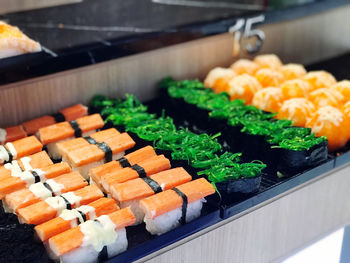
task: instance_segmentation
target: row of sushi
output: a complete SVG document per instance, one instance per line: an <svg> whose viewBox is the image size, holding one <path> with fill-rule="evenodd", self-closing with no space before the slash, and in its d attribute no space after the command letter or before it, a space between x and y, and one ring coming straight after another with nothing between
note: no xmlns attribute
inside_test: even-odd
<svg viewBox="0 0 350 263"><path fill-rule="evenodd" d="M205 87L213 89L216 93L227 92L231 100L242 99L247 104L251 104L262 110L270 112L277 113L276 118L292 120L294 126L311 128L317 136L326 136L329 143L329 150L334 151L344 146L350 139L350 81L346 80L337 82L333 75L325 71L316 71L306 72L305 68L299 64L289 64L283 65L279 58L274 54L256 56L253 60L241 59L232 64L230 68L215 68L209 72L204 81Z"/></svg>
<svg viewBox="0 0 350 263"><path fill-rule="evenodd" d="M280 175L293 175L306 169L317 165L325 161L328 155L327 146L327 142L325 137L315 137L310 128L292 127L291 120L279 120L275 119L273 114L265 112L253 106L245 105L242 100L235 100L231 101L227 93L214 93L211 89L207 89L202 82L195 80L174 81L172 78L166 78L161 82L160 87L161 103L170 115L178 119L179 123L191 123L200 128L206 131L215 133L220 132L224 135L222 137L229 146L236 151L241 151L245 154L264 161Z"/></svg>
<svg viewBox="0 0 350 263"><path fill-rule="evenodd" d="M127 133L120 134L116 129L112 128L93 133L89 136L57 142L55 148L66 162L53 163L46 152L38 148L36 153L15 160L0 167L0 194L5 210L17 214L20 222L35 225L36 234L45 245L51 258L67 262L95 262L99 259L106 259L127 250L127 241L125 227L145 221L147 230L153 234L162 234L182 224L199 217L205 197L214 193L214 187L203 178L192 181L192 177L181 167L171 169L170 161L162 155L157 155L152 147L146 146L124 156L124 151L133 147L135 143ZM76 156L80 156L80 171L87 172L85 178L76 170ZM30 148L21 140L12 143L22 150ZM86 156L82 156L75 151L82 149ZM113 198L105 198L103 191L108 194ZM91 184L86 180L90 177Z"/></svg>
<svg viewBox="0 0 350 263"><path fill-rule="evenodd" d="M39 130L41 128L52 125L56 123L63 122L70 122L74 123L75 120L88 114L88 108L81 104L77 104L72 106L65 108L61 110L57 113L50 115L45 115L25 122L20 125L13 126L5 128L0 128L0 145L5 143L10 142L32 135L36 134Z"/></svg>
<svg viewBox="0 0 350 263"><path fill-rule="evenodd" d="M186 129L176 127L172 118L162 115L158 117L154 114L148 112L148 108L131 95L127 95L124 100L116 99L112 99L102 96L98 96L94 97L91 103L91 107L101 112L108 122L121 129L125 129L140 144L152 144L155 148L180 166L184 167L198 176L205 176L216 188L224 199L228 199L234 196L249 194L258 191L261 182L262 170L267 166L260 161L244 162L240 161L241 153L233 153L226 150L218 141L219 133L211 136L206 133L197 134Z"/></svg>

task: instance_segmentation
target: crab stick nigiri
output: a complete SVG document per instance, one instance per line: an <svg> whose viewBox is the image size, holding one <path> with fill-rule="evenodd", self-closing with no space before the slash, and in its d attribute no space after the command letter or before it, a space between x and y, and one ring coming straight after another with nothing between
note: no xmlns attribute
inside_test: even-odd
<svg viewBox="0 0 350 263"><path fill-rule="evenodd" d="M98 129L102 128L104 124L103 120L99 114L95 114L87 116L76 119L78 120L67 122L68 121L55 124L39 129L38 134L39 138L44 145L47 145L48 152L52 158L57 159L60 157L57 150L56 143L64 140L71 139L77 137L87 136L93 133Z"/></svg>
<svg viewBox="0 0 350 263"><path fill-rule="evenodd" d="M43 201L38 202L26 207L18 209L17 215L21 223L34 224L36 225L41 224L58 216L65 209L70 209L85 205L103 197L103 193L94 185L90 185L72 192L68 192L61 195L60 196L50 197Z"/></svg>
<svg viewBox="0 0 350 263"><path fill-rule="evenodd" d="M133 147L135 143L131 137L126 133L121 134L107 139L102 143L88 145L70 152L67 155L67 161L71 166L73 170L79 171L84 178L88 178L88 174L90 169L98 166L104 163L119 159L124 156L125 152L124 151Z"/></svg>
<svg viewBox="0 0 350 263"><path fill-rule="evenodd" d="M18 160L14 160L10 163L5 164L5 165L0 167L0 181L1 183L3 179L6 179L12 176L15 177L20 177L21 173L24 171L29 171L35 169L42 168L53 164L52 160L50 159L48 155L45 151L42 151L25 157L23 157Z"/></svg>
<svg viewBox="0 0 350 263"><path fill-rule="evenodd" d="M216 192L214 188L205 178L202 178L183 184L172 189L154 195L146 198L140 201L140 206L145 215L146 228L150 233L159 235L169 231L177 227L181 224L189 222L199 217L202 209L203 198Z"/></svg>
<svg viewBox="0 0 350 263"><path fill-rule="evenodd" d="M87 115L87 107L81 104L78 104L62 109L59 113L51 115L47 115L37 118L31 120L23 123L23 126L28 135L32 135L34 134L41 128L52 125L59 122L68 121L68 122Z"/></svg>
<svg viewBox="0 0 350 263"><path fill-rule="evenodd" d="M44 182L48 179L50 179L66 173L70 173L71 169L67 163L57 163L39 169L35 169L21 172L18 177L13 176L9 176L1 180L0 189L0 200L6 195L10 193L14 192L29 186L35 183Z"/></svg>
<svg viewBox="0 0 350 263"><path fill-rule="evenodd" d="M110 185L118 183L122 183L140 177L144 177L161 172L162 171L170 169L171 165L169 160L163 155L158 155L160 156L155 156L145 160L135 165L121 169L115 172L106 174L107 175L102 176L101 183L104 189L108 194Z"/></svg>
<svg viewBox="0 0 350 263"><path fill-rule="evenodd" d="M149 158L156 156L156 153L152 146L147 146L140 149L130 153L121 158L117 161L112 161L91 169L89 172L90 180L91 183L95 183L97 185L101 188L102 188L101 181L102 176L109 173L112 173L126 167L129 167Z"/></svg>
<svg viewBox="0 0 350 263"><path fill-rule="evenodd" d="M66 156L69 152L82 147L92 144L102 143L103 142L107 139L111 137L116 136L120 134L115 128L112 128L105 130L94 133L90 135L90 136L77 138L70 140L57 143L57 148L59 153L62 157L63 162L66 158Z"/></svg>
<svg viewBox="0 0 350 263"><path fill-rule="evenodd" d="M114 199L108 198L101 198L87 205L84 205L72 210L67 209L63 210L59 216L42 224L36 226L35 229L37 235L43 242L56 235L70 229L75 227L84 222L88 220L92 220L102 215L111 213L120 210Z"/></svg>
<svg viewBox="0 0 350 263"><path fill-rule="evenodd" d="M143 178L139 178L132 180L119 184L114 184L110 186L110 193L113 198L119 201L121 209L122 208L130 206L132 210L136 217L136 222L137 224L141 223L144 216L143 212L139 206L139 201L144 198L165 190L170 189L176 186L188 182L193 178L188 174L184 168L178 167L155 174L148 177Z"/></svg>
<svg viewBox="0 0 350 263"><path fill-rule="evenodd" d="M103 215L94 220L90 220L76 227L50 238L48 242L48 246L51 253L55 256L60 258L60 262L64 263L83 262L88 263L97 261L102 258L105 260L114 256L126 250L128 245L125 227L131 225L135 222L135 218L132 212L129 208L125 208L107 215Z"/></svg>
<svg viewBox="0 0 350 263"><path fill-rule="evenodd" d="M19 158L36 153L42 150L43 145L39 142L37 138L33 136L29 136L31 137L26 137L15 141L6 143L4 146L0 145L0 164L4 163L8 163Z"/></svg>
<svg viewBox="0 0 350 263"><path fill-rule="evenodd" d="M0 127L0 145L5 143L10 142L26 137L27 135L22 126L23 125L20 125L16 126L9 127L2 129Z"/></svg>
<svg viewBox="0 0 350 263"><path fill-rule="evenodd" d="M28 188L24 188L18 191L9 194L5 196L4 203L10 212L16 211L20 208L26 207L30 205L41 201L53 196L57 196L63 193L76 190L85 187L88 183L79 173L75 172L64 174L52 179L50 179L45 182L41 182L30 185Z"/></svg>

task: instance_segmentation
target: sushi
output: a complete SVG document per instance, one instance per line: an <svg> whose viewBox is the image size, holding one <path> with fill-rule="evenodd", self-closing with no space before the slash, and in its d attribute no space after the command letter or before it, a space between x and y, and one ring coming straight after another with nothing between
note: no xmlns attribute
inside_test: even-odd
<svg viewBox="0 0 350 263"><path fill-rule="evenodd" d="M27 53L37 52L41 51L41 47L39 43L33 40L28 37L21 31L16 27L8 24L0 20L0 59L3 58L14 56Z"/></svg>
<svg viewBox="0 0 350 263"><path fill-rule="evenodd" d="M86 263L102 261L106 260L126 250L128 245L125 227L132 225L135 221L135 217L129 207L106 215L102 215L94 220L87 221L77 227L71 229L57 235L49 239L48 244L48 253L60 258L60 262L65 263L69 263L82 262Z"/></svg>
<svg viewBox="0 0 350 263"><path fill-rule="evenodd" d="M203 202L205 202L204 197L215 193L214 187L207 181L203 178L201 178L196 180L183 184L174 188L154 195L146 198L140 201L140 207L145 215L144 222L145 222L147 231L154 235L160 235L177 227L181 224L187 223L199 217L202 209Z"/></svg>
<svg viewBox="0 0 350 263"><path fill-rule="evenodd" d="M105 125L99 113L79 118L77 120L68 122L63 122L55 124L39 129L38 136L41 142L46 145L50 156L54 159L59 159L60 157L56 145L60 141L72 139L75 137L89 136L91 134L96 132L96 130L101 128Z"/></svg>
<svg viewBox="0 0 350 263"><path fill-rule="evenodd" d="M6 163L6 164L0 167L0 182L4 179L12 176L15 177L20 177L21 173L24 171L30 171L34 169L42 168L53 164L52 160L50 159L48 155L45 151L42 151L25 157L23 157L18 160L14 160L10 163Z"/></svg>
<svg viewBox="0 0 350 263"><path fill-rule="evenodd" d="M220 81L221 80L225 80L226 83L228 81L237 75L236 74L232 69L229 69L217 67L217 68L212 69L208 74L204 82L205 87L210 88L214 88L214 86L217 86ZM216 85L214 84L217 83Z"/></svg>
<svg viewBox="0 0 350 263"><path fill-rule="evenodd" d="M17 213L20 223L34 224L36 225L41 224L58 216L59 216L64 209L69 209L76 208L82 205L85 205L103 197L103 193L94 185L90 185L72 192L68 192L61 195L60 196L50 197L43 201L38 202L26 207L18 209Z"/></svg>
<svg viewBox="0 0 350 263"><path fill-rule="evenodd" d="M43 145L41 144L35 136L31 136L29 137L23 138L15 141L6 143L4 146L0 145L0 164L5 163L9 163L19 158L36 153L42 150Z"/></svg>
<svg viewBox="0 0 350 263"><path fill-rule="evenodd" d="M77 104L70 107L63 109L58 113L51 115L47 115L25 122L22 124L24 128L28 135L32 135L34 134L41 128L52 125L56 123L67 121L68 122L76 120L76 119L87 115L88 111L87 107L81 104Z"/></svg>
<svg viewBox="0 0 350 263"><path fill-rule="evenodd" d="M18 176L11 176L3 177L0 182L0 199L3 199L4 196L8 194L29 186L35 183L44 182L49 179L53 178L66 173L70 173L71 169L67 163L57 163L38 169L34 169L27 171L20 172Z"/></svg>
<svg viewBox="0 0 350 263"><path fill-rule="evenodd" d="M120 134L115 128L111 128L106 130L105 130L94 133L90 136L77 138L70 140L57 143L57 148L58 152L62 157L62 161L66 161L66 157L69 152L82 147L92 144L96 144L104 142L107 139L111 137L116 136Z"/></svg>
<svg viewBox="0 0 350 263"><path fill-rule="evenodd" d="M128 154L116 161L116 160L112 161L91 169L89 172L90 182L91 184L95 184L101 188L102 188L101 181L102 176L109 173L113 173L121 169L126 167L130 167L140 162L148 159L149 158L156 156L156 153L152 146L147 146L135 151Z"/></svg>
<svg viewBox="0 0 350 263"><path fill-rule="evenodd" d="M3 201L3 205L7 207L7 211L16 212L20 208L26 207L32 204L45 200L50 197L57 196L67 192L76 190L87 186L87 182L79 173L75 172L65 174L61 175L52 179L49 179L44 182L40 182L33 184L28 187L11 193L7 195Z"/></svg>
<svg viewBox="0 0 350 263"><path fill-rule="evenodd" d="M68 153L66 157L68 162L74 171L78 171L84 178L88 179L89 170L102 164L115 160L119 159L125 155L125 151L133 147L135 143L131 137L126 133L121 134L107 139L102 143L88 145L84 147L77 149Z"/></svg>
<svg viewBox="0 0 350 263"><path fill-rule="evenodd" d="M162 155L158 155L145 160L134 165L130 167L127 167L111 173L105 174L101 179L101 183L105 192L108 193L109 191L109 185L125 182L140 177L142 178L154 174L170 169L171 165L169 160Z"/></svg>
<svg viewBox="0 0 350 263"><path fill-rule="evenodd" d="M165 190L170 189L174 187L190 181L193 178L188 174L184 168L178 167L155 174L148 177L134 179L123 183L119 183L113 184L109 186L110 195L119 202L121 208L130 207L134 214L136 218L136 225L142 222L144 215L143 211L139 208L139 201L144 198Z"/></svg>
<svg viewBox="0 0 350 263"><path fill-rule="evenodd" d="M8 142L10 142L27 137L27 133L24 130L22 125L17 125L19 126L15 126L4 128L5 129L0 128L0 145L2 145Z"/></svg>
<svg viewBox="0 0 350 263"><path fill-rule="evenodd" d="M275 70L278 70L282 67L282 63L280 59L274 54L263 54L255 57L253 61L257 64L259 68L267 68Z"/></svg>
<svg viewBox="0 0 350 263"><path fill-rule="evenodd" d="M72 210L67 209L63 210L59 216L42 224L36 226L35 229L37 235L42 242L43 242L56 235L72 228L76 227L80 224L88 220L92 220L102 215L111 213L120 210L114 199L108 198L101 198L87 205L84 205Z"/></svg>

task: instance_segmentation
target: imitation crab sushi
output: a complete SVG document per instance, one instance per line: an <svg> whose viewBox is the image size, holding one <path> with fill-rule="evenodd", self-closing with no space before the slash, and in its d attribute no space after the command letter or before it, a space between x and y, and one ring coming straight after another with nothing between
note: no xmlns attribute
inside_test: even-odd
<svg viewBox="0 0 350 263"><path fill-rule="evenodd" d="M59 258L61 263L76 263L81 262L88 263L97 262L100 260L105 260L123 252L127 249L128 244L125 227L132 225L135 221L135 217L129 207L106 215L102 215L94 220L89 220L76 227L59 234L53 237L48 240L48 246L49 254L54 257Z"/></svg>
<svg viewBox="0 0 350 263"><path fill-rule="evenodd" d="M24 130L22 125L16 125L18 126L13 126L5 128L4 129L0 128L0 145L17 140L23 138L27 136L27 134Z"/></svg>
<svg viewBox="0 0 350 263"><path fill-rule="evenodd" d="M140 207L145 215L144 221L146 224L147 231L154 235L160 235L173 229L179 226L179 225L187 223L199 217L201 213L203 202L205 202L204 197L215 193L215 189L208 181L202 178L180 185L175 188L167 190L163 192L155 194L140 201Z"/></svg>
<svg viewBox="0 0 350 263"><path fill-rule="evenodd" d="M0 164L13 162L11 160L15 160L25 156L33 154L38 152L41 151L43 146L34 135L29 137L27 137L11 142L9 142L4 145L0 145Z"/></svg>
<svg viewBox="0 0 350 263"><path fill-rule="evenodd" d="M95 130L102 128L104 124L103 120L99 114L91 115L79 118L76 120L68 122L69 121L62 122L55 124L39 129L38 134L39 139L43 144L47 146L47 149L50 155L53 159L60 159L61 156L58 152L56 144L59 142L72 139L76 137L88 136L97 131Z"/></svg>

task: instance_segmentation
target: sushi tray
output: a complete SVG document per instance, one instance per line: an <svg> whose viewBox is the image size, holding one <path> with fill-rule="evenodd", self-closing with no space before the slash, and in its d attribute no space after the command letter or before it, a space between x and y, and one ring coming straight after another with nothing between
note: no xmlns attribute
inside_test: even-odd
<svg viewBox="0 0 350 263"><path fill-rule="evenodd" d="M78 104L64 108L57 112L0 129L0 195L2 206L0 213L0 239L1 257L9 262L134 262L190 236L210 228L350 162L349 140L350 114L350 81L337 82L331 74L321 69L333 72L332 61L305 68L298 64L283 64L276 55L260 55L251 60L238 60L229 68L213 68L203 80L178 80L168 77L159 82L157 96L143 103L131 94L115 98L99 95L92 97L88 106ZM339 79L348 76L334 74Z"/></svg>

